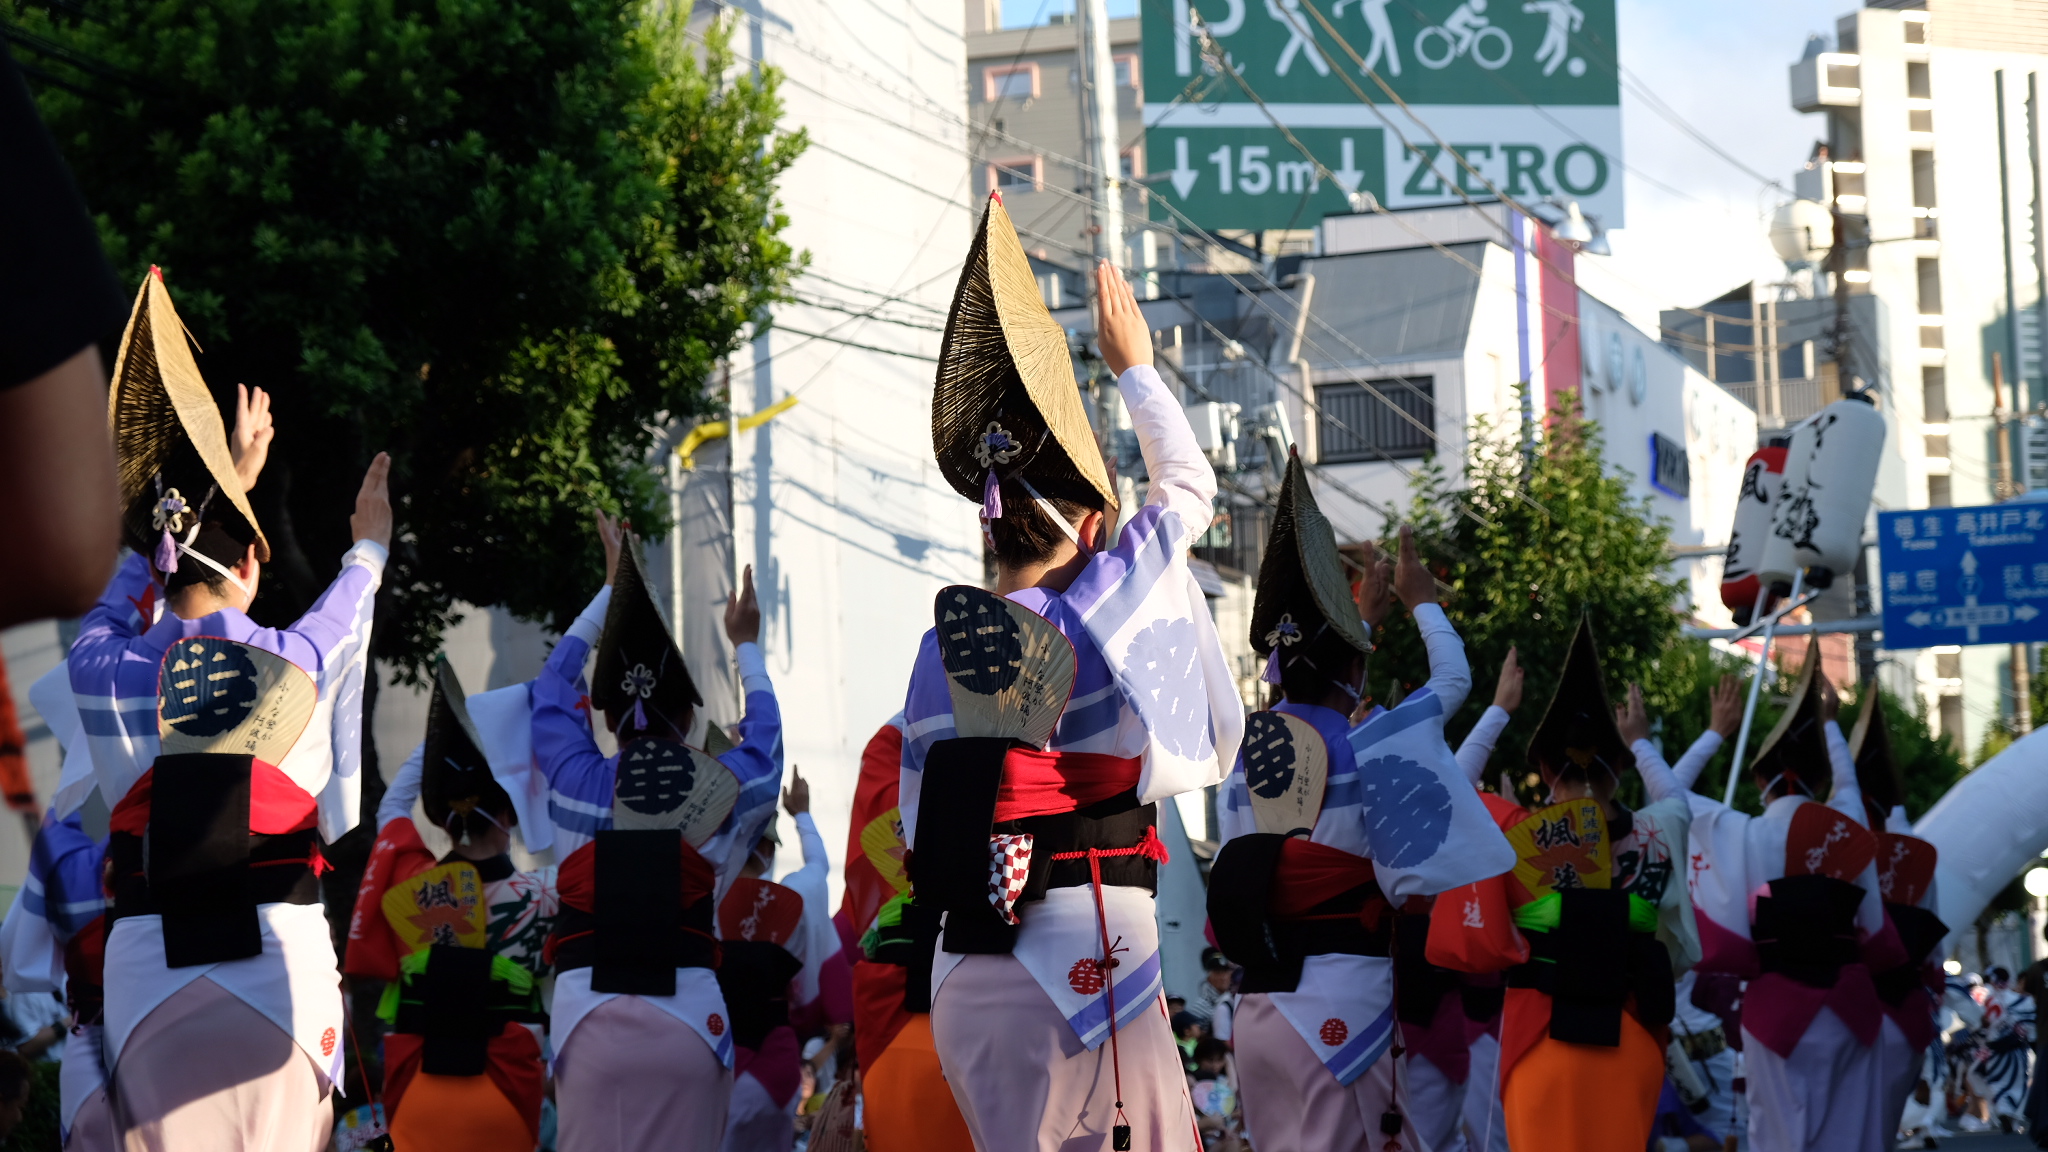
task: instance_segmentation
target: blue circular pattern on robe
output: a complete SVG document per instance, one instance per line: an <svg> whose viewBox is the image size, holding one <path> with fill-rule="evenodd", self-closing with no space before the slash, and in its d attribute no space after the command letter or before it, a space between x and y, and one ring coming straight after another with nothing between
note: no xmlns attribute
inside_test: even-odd
<svg viewBox="0 0 2048 1152"><path fill-rule="evenodd" d="M1285 794L1294 781L1296 754L1291 731L1277 713L1263 711L1254 713L1248 718L1242 746L1248 790L1261 798L1275 799Z"/></svg>
<svg viewBox="0 0 2048 1152"><path fill-rule="evenodd" d="M1213 754L1214 742L1206 695L1201 691L1199 633L1191 619L1159 620L1134 634L1125 654L1125 676L1136 708L1151 734L1166 750L1184 758L1199 759Z"/></svg>
<svg viewBox="0 0 2048 1152"><path fill-rule="evenodd" d="M643 740L629 745L621 754L615 779L615 803L649 816L658 816L678 808L692 789L696 771L695 759L686 747L665 741Z"/></svg>
<svg viewBox="0 0 2048 1152"><path fill-rule="evenodd" d="M241 643L210 636L178 640L161 664L158 694L163 721L181 734L192 737L212 737L226 733L244 721L257 704L259 688L256 666Z"/></svg>
<svg viewBox="0 0 2048 1152"><path fill-rule="evenodd" d="M944 588L938 597L936 631L943 666L954 684L983 697L996 694L1010 687L1017 679L1023 654L1019 627L1011 617L1004 599L984 590L963 586Z"/></svg>
<svg viewBox="0 0 2048 1152"><path fill-rule="evenodd" d="M1449 837L1452 815L1452 796L1437 775L1418 762L1390 754L1362 763L1359 769L1367 815L1368 834L1373 858L1396 868L1414 867L1431 858Z"/></svg>

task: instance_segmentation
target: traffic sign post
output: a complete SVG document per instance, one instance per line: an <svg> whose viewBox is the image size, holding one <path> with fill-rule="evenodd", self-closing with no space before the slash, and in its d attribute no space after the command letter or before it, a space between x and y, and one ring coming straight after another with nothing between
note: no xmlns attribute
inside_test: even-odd
<svg viewBox="0 0 2048 1152"><path fill-rule="evenodd" d="M1883 583L1884 646L1891 650L1947 645L2016 644L2048 640L2048 503L2026 502L1989 506L1880 513L1878 527Z"/></svg>

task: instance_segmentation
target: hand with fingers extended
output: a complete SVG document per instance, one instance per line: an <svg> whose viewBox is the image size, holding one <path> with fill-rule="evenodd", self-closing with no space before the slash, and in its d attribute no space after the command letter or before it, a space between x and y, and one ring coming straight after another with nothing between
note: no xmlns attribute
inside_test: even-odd
<svg viewBox="0 0 2048 1152"><path fill-rule="evenodd" d="M790 785L783 792L782 797L784 808L792 817L808 812L810 807L810 787L797 768L792 766Z"/></svg>
<svg viewBox="0 0 2048 1152"><path fill-rule="evenodd" d="M1616 709L1616 723L1624 743L1632 746L1636 741L1649 739L1651 728L1642 691L1639 684L1631 684L1625 703Z"/></svg>
<svg viewBox="0 0 2048 1152"><path fill-rule="evenodd" d="M624 527L622 519L609 516L601 510L594 513L597 532L605 555L605 587L613 586L623 545Z"/></svg>
<svg viewBox="0 0 2048 1152"><path fill-rule="evenodd" d="M1375 543L1369 540L1363 543L1364 558L1362 575L1356 591L1356 605L1361 619L1376 632L1391 609L1393 602L1393 566L1378 549Z"/></svg>
<svg viewBox="0 0 2048 1152"><path fill-rule="evenodd" d="M268 394L263 389L237 384L236 418L230 445L232 458L237 478L245 492L254 488L264 467L275 432Z"/></svg>
<svg viewBox="0 0 2048 1152"><path fill-rule="evenodd" d="M1725 740L1734 736L1740 727L1744 707L1738 677L1724 674L1710 694L1710 729L1718 734Z"/></svg>
<svg viewBox="0 0 2048 1152"><path fill-rule="evenodd" d="M393 513L389 496L390 455L379 451L366 472L351 520L352 539L357 542L371 541L389 549L393 527Z"/></svg>
<svg viewBox="0 0 2048 1152"><path fill-rule="evenodd" d="M1511 714L1518 709L1523 697L1524 673L1519 664L1518 649L1512 645L1503 661L1492 704Z"/></svg>
<svg viewBox="0 0 2048 1152"><path fill-rule="evenodd" d="M1411 526L1403 525L1400 530L1399 558L1395 569L1394 582L1395 591L1403 603L1411 612L1421 605L1438 601L1436 580L1419 558L1413 539L1414 534Z"/></svg>
<svg viewBox="0 0 2048 1152"><path fill-rule="evenodd" d="M761 612L757 601L751 565L747 565L743 571L742 589L738 595L729 599L724 612L724 627L730 641L735 645L758 642L760 632Z"/></svg>
<svg viewBox="0 0 2048 1152"><path fill-rule="evenodd" d="M1109 261L1103 261L1095 268L1098 293L1097 344L1103 358L1115 375L1120 376L1131 366L1153 363L1153 352L1150 329L1129 285L1119 271Z"/></svg>

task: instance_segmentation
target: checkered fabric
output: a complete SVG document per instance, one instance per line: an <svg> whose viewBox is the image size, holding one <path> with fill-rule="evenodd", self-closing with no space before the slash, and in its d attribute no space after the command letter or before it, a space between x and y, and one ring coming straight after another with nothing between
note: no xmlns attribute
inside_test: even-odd
<svg viewBox="0 0 2048 1152"><path fill-rule="evenodd" d="M990 866L989 899L1001 917L1012 926L1021 922L1014 911L1014 904L1026 886L1035 837L1031 834L998 834L990 836Z"/></svg>

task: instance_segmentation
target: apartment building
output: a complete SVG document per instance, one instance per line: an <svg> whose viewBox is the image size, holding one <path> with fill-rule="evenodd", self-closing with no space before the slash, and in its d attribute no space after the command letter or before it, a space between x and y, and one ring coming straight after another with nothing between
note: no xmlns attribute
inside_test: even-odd
<svg viewBox="0 0 2048 1152"><path fill-rule="evenodd" d="M2001 464L2001 410L2036 411L2048 393L2043 380L2044 283L2041 84L2048 71L2048 0L1883 0L1839 18L1833 44L1815 36L1789 74L1792 106L1817 117L1817 144L1794 184L1798 195L1840 212L1846 261L1839 286L1825 267L1814 270L1809 299L1792 302L1792 312L1831 318L1836 287L1851 295L1846 358L1855 381L1877 389L1893 432L1876 494L1879 509L1989 504L2048 476L2040 421L2013 429L2008 462ZM2010 648L2002 646L1889 653L1885 665L1902 688L1926 697L1942 731L1973 750L1990 725L2012 711Z"/></svg>

